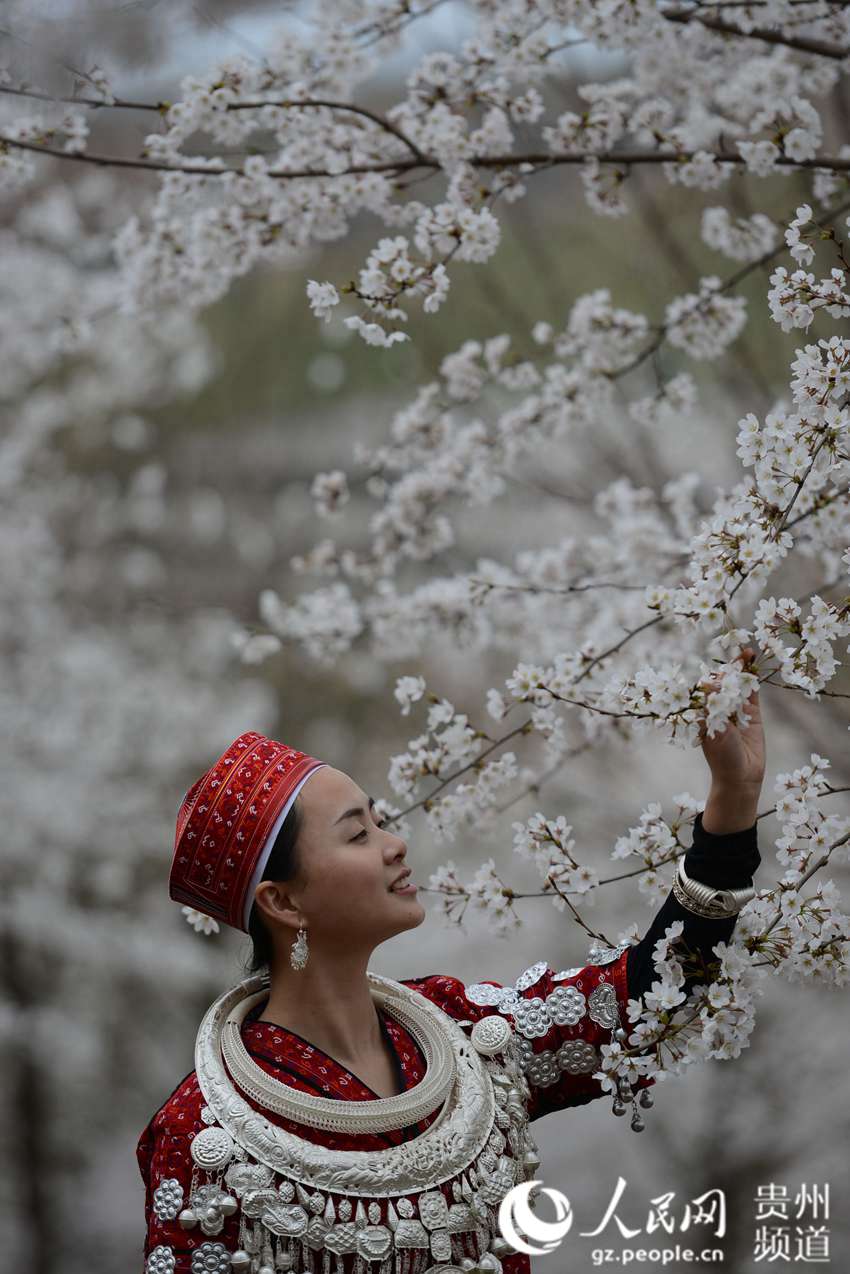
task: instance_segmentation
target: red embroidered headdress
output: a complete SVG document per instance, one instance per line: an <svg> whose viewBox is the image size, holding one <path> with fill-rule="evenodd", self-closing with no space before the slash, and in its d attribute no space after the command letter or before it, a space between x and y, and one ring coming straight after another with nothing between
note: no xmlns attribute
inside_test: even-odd
<svg viewBox="0 0 850 1274"><path fill-rule="evenodd" d="M169 881L170 898L246 933L256 885L260 881L278 833L302 785L316 769L327 763L253 731L242 733L212 767L187 791L178 812L174 852Z"/></svg>

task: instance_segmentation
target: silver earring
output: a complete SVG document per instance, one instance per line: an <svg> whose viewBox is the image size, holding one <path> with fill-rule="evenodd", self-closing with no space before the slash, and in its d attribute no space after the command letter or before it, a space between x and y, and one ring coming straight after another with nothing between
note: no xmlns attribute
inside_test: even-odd
<svg viewBox="0 0 850 1274"><path fill-rule="evenodd" d="M291 947L290 958L291 968L298 970L303 969L306 965L309 957L309 953L306 930L300 924L297 938Z"/></svg>

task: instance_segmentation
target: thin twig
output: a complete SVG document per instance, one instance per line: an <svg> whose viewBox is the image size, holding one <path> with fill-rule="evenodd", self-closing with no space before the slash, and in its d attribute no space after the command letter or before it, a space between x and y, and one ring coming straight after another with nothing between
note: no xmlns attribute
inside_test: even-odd
<svg viewBox="0 0 850 1274"><path fill-rule="evenodd" d="M713 151L703 147L696 150L614 150L603 152L584 150L561 155L537 152L515 155L471 156L466 160L472 167L504 169L530 164L540 171L565 165L580 165L590 158L605 163L629 165L638 164L686 163L699 153L736 167L747 164L744 157L734 152ZM0 135L0 144L68 160L140 170L177 172L215 177L230 173L245 175L241 169L205 167L191 164L167 164L156 161L136 160L84 151L67 151ZM385 161L368 164L352 164L338 171L323 169L270 170L264 176L280 180L337 178L360 174L401 173L424 167L437 171L443 169L439 160L424 155L422 159ZM777 166L797 170L820 169L839 172L850 171L850 158L827 155L798 161L783 155L776 159Z"/></svg>
<svg viewBox="0 0 850 1274"><path fill-rule="evenodd" d="M697 10L660 10L661 16L668 21L687 25L695 22L707 29L723 35L730 35L745 39L753 39L776 46L782 46L823 57L838 60L844 60L850 52L847 48L811 37L789 36L782 31L765 28L754 28L747 30L721 20L705 16Z"/></svg>

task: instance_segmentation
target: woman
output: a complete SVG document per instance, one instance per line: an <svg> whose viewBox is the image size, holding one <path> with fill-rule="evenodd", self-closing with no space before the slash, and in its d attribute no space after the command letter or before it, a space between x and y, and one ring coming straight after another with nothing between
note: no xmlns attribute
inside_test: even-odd
<svg viewBox="0 0 850 1274"><path fill-rule="evenodd" d="M730 937L757 867L756 807L764 773L764 747L757 691L746 704L750 723L701 742L712 773L712 789L684 862L685 873L638 944L592 949L586 966L557 971L543 960L522 973L512 988L490 981L467 986L451 975L433 974L397 982L368 972L375 947L425 919L402 838L373 819L372 802L348 774L255 732L245 732L188 792L179 812L169 896L252 935L256 975L219 997L200 1024L193 1070L154 1116L138 1141L137 1157L146 1188L145 1274L306 1271L312 1274L420 1274L463 1270L529 1274L529 1258L506 1243L498 1227L498 1206L513 1185L533 1179L540 1162L527 1125L543 1115L601 1097L599 1048L627 1025L626 1006L653 982L652 946L674 920L683 920L682 943L708 960L715 944ZM643 1077L632 1092L626 1080L613 1104L618 1115L632 1102L632 1128L644 1127L637 1106L653 1104ZM706 885L725 890L715 919ZM708 977L692 971L685 988Z"/></svg>

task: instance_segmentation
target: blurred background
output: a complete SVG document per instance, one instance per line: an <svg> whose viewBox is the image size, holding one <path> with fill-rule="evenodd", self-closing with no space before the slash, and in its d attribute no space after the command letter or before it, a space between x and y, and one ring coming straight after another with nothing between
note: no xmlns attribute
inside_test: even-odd
<svg viewBox="0 0 850 1274"><path fill-rule="evenodd" d="M376 796L389 796L388 762L421 727L393 701L395 678L419 673L461 710L479 713L484 693L539 650L483 650L435 641L416 659L381 661L364 645L321 667L293 644L255 668L241 663L232 640L241 629L261 630L257 596L267 587L290 599L306 586L289 564L326 534L308 493L315 472L348 466L355 445L380 442L393 415L463 342L509 332L523 348L536 321L562 326L577 296L605 286L618 303L660 320L668 298L734 266L699 240L702 205L726 202L737 216L762 208L779 218L808 196L799 177L740 178L711 194L673 186L645 168L628 180L629 217L614 222L591 214L576 174L566 167L537 178L531 197L501 207L502 246L487 266L456 265L451 294L437 320L411 317L409 344L371 349L340 323L317 323L306 304L306 279L348 280L384 230L364 215L347 239L248 274L202 313L165 312L154 328L126 317L104 324L92 352L64 354L62 333L82 289L108 298L115 279L110 237L155 189L152 175L43 158L38 181L3 197L0 286L0 534L3 752L0 1003L3 1155L0 1245L9 1268L33 1274L109 1274L142 1270L143 1190L134 1154L141 1129L192 1067L196 1028L209 1002L243 974L249 939L231 931L199 936L166 895L176 813L183 793L240 731L256 729L332 761ZM849 1123L846 1004L837 990L769 982L750 1047L735 1061L709 1063L661 1086L640 1137L612 1115L608 1099L536 1123L544 1181L569 1195L581 1231L598 1226L621 1173L629 1184L617 1213L629 1227L645 1226L650 1199L675 1190L672 1212L712 1186L727 1192L727 1268L755 1267L756 1190L774 1181L793 1198L803 1183L831 1183L831 1262L843 1270L849 1262L846 1151ZM686 365L701 387L701 406L692 418L648 431L622 412L561 450L524 459L500 504L459 514L452 569L602 530L593 495L621 477L655 494L683 468L698 472L701 509L742 473L735 451L738 418L786 396L793 349L836 330L827 317L803 334L783 334L768 316L766 268L744 281L750 322L720 363L696 364L667 346L664 374ZM269 33L307 21L311 6L221 2L108 4L1 4L0 58L11 76L68 96L99 65L123 98L174 100L183 76L229 56L261 57ZM709 777L701 752L666 746L649 735L624 747L612 741L553 775L539 793L510 806L501 829L439 845L416 820L407 855L419 882L451 856L465 880L487 856L518 890L540 887L532 868L512 855L510 822L539 810L572 823L579 853L604 876L613 846L649 804L685 790L704 799ZM506 941L471 916L460 930L437 916L377 951L374 971L400 978L437 972L509 982L537 959L562 967L585 962L587 935L546 900L519 901L522 923ZM847 783L847 713L776 686L761 691L769 752L763 806L772 806L774 775L805 764L813 750L832 759L831 783ZM453 3L415 24L357 100L380 110L401 96L405 76L426 47L455 47L475 29L473 12ZM624 74L621 59L578 46L563 56L563 77L545 90L549 110L575 109L577 83ZM92 151L135 156L155 124L148 113L102 109L92 121ZM633 884L602 892L588 921L612 936L636 920L643 932L655 911ZM846 81L829 95L825 152L839 144L850 106ZM340 541L366 544L367 495L355 492ZM761 882L776 877L774 817L760 822ZM561 1248L586 1269L592 1244L620 1249L624 1240L613 1222L599 1239ZM38 109L40 103L0 93L1 123ZM783 594L814 586L800 561ZM831 687L849 690L845 668ZM846 866L831 876L845 890Z"/></svg>

